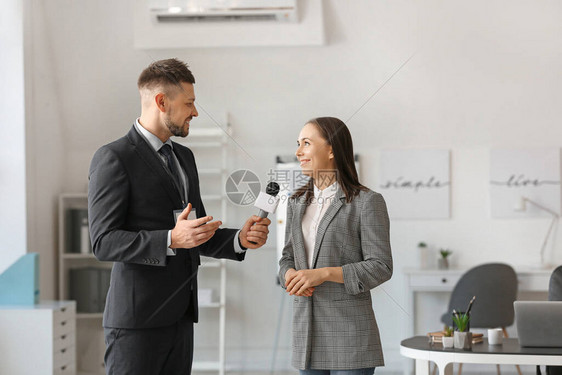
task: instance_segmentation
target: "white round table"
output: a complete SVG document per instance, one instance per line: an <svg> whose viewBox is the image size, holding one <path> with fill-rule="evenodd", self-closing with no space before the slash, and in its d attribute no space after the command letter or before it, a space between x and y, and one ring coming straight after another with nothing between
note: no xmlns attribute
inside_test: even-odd
<svg viewBox="0 0 562 375"><path fill-rule="evenodd" d="M435 362L439 369L439 375L452 375L453 363L499 364L526 365L562 365L562 348L539 348L521 347L516 338L504 339L503 345L489 345L485 337L482 343L474 344L471 350L467 351L458 349L444 349L441 343L430 343L428 336L417 336L401 341L400 352L403 356L415 359L416 375L429 375L429 361Z"/></svg>

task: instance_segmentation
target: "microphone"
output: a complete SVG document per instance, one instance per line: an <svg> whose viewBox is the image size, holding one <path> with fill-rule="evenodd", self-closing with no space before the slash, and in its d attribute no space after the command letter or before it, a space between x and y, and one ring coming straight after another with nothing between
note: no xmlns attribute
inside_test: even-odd
<svg viewBox="0 0 562 375"><path fill-rule="evenodd" d="M278 194L280 190L279 186L276 182L272 181L267 184L266 193L260 192L254 204L254 206L260 209L258 215L258 216L262 218L266 218L269 213L275 213L277 207L280 200Z"/></svg>
<svg viewBox="0 0 562 375"><path fill-rule="evenodd" d="M254 206L260 209L258 215L258 216L262 218L266 218L269 213L275 213L277 207L280 200L278 195L280 188L276 182L272 181L267 184L266 193L260 192L254 204ZM251 243L256 244L255 242L250 241Z"/></svg>

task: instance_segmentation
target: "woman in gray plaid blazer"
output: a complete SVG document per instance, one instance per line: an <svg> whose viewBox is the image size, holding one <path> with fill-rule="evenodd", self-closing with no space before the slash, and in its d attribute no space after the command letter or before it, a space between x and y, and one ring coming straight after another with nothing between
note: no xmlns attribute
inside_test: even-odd
<svg viewBox="0 0 562 375"><path fill-rule="evenodd" d="M385 202L381 195L359 184L355 165L351 135L345 124L340 119L325 117L308 121L299 135L296 154L300 162L303 173L311 177L310 182L290 197L288 204L285 239L286 243L280 263L280 279L289 294L294 296L293 319L293 365L300 370L301 375L332 375L336 374L371 375L376 367L384 365L381 343L372 305L370 290L390 279L393 267L389 237L389 220Z"/></svg>

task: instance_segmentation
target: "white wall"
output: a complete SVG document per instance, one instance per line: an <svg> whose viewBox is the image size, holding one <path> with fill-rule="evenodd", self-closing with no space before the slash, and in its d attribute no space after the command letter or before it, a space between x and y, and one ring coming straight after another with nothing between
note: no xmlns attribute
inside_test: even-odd
<svg viewBox="0 0 562 375"><path fill-rule="evenodd" d="M551 1L371 1L324 1L327 46L315 47L228 48L160 50L133 50L132 2L74 2L67 0L40 1L34 10L33 101L33 133L28 142L36 149L33 170L36 215L29 219L43 258L55 259L55 203L58 192L85 192L89 160L97 147L126 133L138 113L139 103L134 82L142 68L155 59L177 57L188 62L197 79L196 90L198 104L211 112L229 111L237 142L245 149L236 151L235 167L248 168L263 176L274 164L275 155L295 152L295 139L302 125L311 117L330 115L346 120L354 138L356 151L361 155L363 183L377 190L378 152L387 147L444 147L452 150L452 216L450 220L393 222L391 231L395 266L395 277L374 294L376 313L379 321L389 368L400 368L402 361L396 351L408 318L401 309L406 302L402 268L416 266L416 244L423 239L431 246L452 248L452 264L466 266L497 260L523 266L537 256L549 219L519 220L493 220L489 214L488 181L489 149L497 147L560 147L562 141L561 115L562 59L560 14L562 3ZM228 341L229 359L248 367L257 366L251 353L268 353L272 349L277 307L282 294L274 284L275 252L272 245L248 256L242 265L229 265L229 309ZM55 291L55 268L43 269L43 291ZM288 367L289 327L286 321L282 337L283 359L278 365ZM378 88L414 53L413 58L359 112L352 116ZM559 229L555 245L549 248L548 259L562 264ZM237 210L238 223L254 210Z"/></svg>
<svg viewBox="0 0 562 375"><path fill-rule="evenodd" d="M24 2L15 0L8 0L3 2L0 14L0 45L2 49L0 56L0 85L4 92L0 105L0 255L0 274L21 256L25 254L27 249L26 210L26 148L24 56L25 45L24 36L25 9Z"/></svg>

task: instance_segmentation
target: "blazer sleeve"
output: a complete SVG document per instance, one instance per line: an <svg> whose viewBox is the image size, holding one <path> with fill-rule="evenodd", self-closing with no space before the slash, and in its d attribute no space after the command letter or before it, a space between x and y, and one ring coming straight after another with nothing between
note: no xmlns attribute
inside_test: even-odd
<svg viewBox="0 0 562 375"><path fill-rule="evenodd" d="M285 232L285 245L282 252L282 256L279 262L280 269L279 272L279 279L282 287L285 288L286 281L285 280L285 275L288 270L295 267L294 257L294 253L292 241L292 224L293 210L290 198L287 205L287 212Z"/></svg>
<svg viewBox="0 0 562 375"><path fill-rule="evenodd" d="M136 263L145 265L166 266L167 230L141 230L137 232L123 230L126 222L129 199L130 182L127 176L125 167L115 152L105 145L97 151L92 160L89 176L88 209L93 251L97 259L101 261L106 261Z"/></svg>
<svg viewBox="0 0 562 375"><path fill-rule="evenodd" d="M345 289L349 294L354 295L367 291L383 283L391 278L393 270L393 265L391 252L389 226L390 226L386 204L382 195L371 191L367 196L361 208L360 230L361 236L361 249L364 261L342 265L344 283Z"/></svg>
<svg viewBox="0 0 562 375"><path fill-rule="evenodd" d="M211 239L205 243L199 246L199 250L202 255L219 259L228 259L238 261L244 260L246 252L238 253L234 250L234 241L239 241L235 237L239 230L237 229L219 228Z"/></svg>

